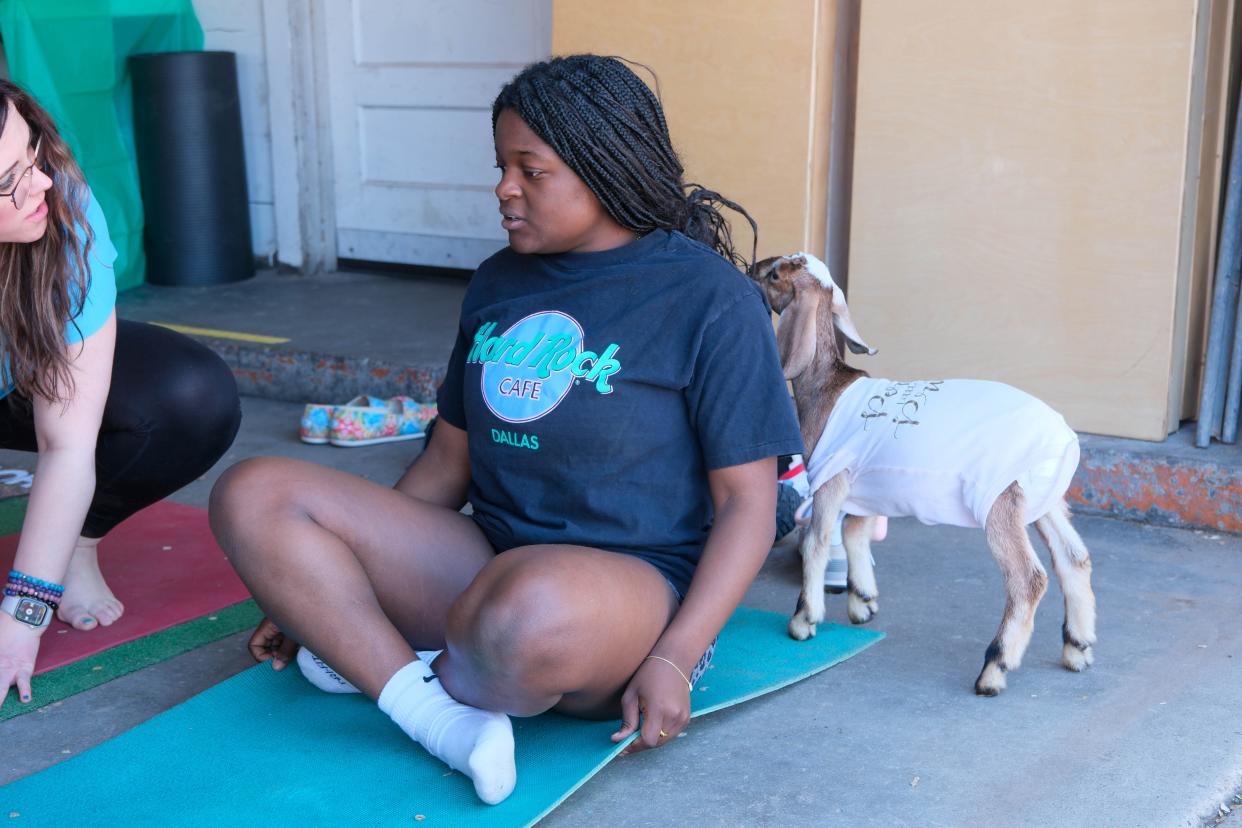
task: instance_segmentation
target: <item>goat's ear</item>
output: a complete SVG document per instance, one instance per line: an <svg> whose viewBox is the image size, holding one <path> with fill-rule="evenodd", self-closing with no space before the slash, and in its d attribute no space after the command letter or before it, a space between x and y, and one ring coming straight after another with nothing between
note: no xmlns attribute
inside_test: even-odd
<svg viewBox="0 0 1242 828"><path fill-rule="evenodd" d="M817 324L816 320L821 294L819 290L796 285L794 298L781 315L777 333L778 349L785 379L791 380L800 375L810 366L816 351Z"/></svg>
<svg viewBox="0 0 1242 828"><path fill-rule="evenodd" d="M853 353L873 355L878 351L871 347L861 338L852 322L847 304L843 293L838 287L832 291L832 312L836 326L845 337L847 346Z"/></svg>

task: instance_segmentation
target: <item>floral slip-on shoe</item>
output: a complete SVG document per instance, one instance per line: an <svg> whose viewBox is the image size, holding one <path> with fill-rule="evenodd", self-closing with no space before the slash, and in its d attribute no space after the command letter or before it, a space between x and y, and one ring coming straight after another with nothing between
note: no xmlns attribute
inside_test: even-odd
<svg viewBox="0 0 1242 828"><path fill-rule="evenodd" d="M353 447L424 438L426 424L438 413L435 403L421 404L408 397L398 396L385 401L369 397L370 404L363 406L349 405L338 407L329 429L329 442L334 446Z"/></svg>
<svg viewBox="0 0 1242 828"><path fill-rule="evenodd" d="M315 404L306 404L302 415L299 434L301 441L310 444L329 444L333 422L344 408L358 407L384 409L387 404L385 400L375 397L363 395L355 398L343 405Z"/></svg>
<svg viewBox="0 0 1242 828"><path fill-rule="evenodd" d="M310 444L324 444L328 442L332 416L335 406L319 404L306 404L301 419L299 437L301 441Z"/></svg>

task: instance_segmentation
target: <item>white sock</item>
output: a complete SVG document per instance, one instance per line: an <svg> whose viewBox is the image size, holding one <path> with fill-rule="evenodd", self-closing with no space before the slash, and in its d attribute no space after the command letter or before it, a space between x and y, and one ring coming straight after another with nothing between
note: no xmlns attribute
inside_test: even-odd
<svg viewBox="0 0 1242 828"><path fill-rule="evenodd" d="M296 659L299 668L305 678L313 685L323 691L331 693L359 693L358 689L337 673L328 665L306 647L301 647L298 651Z"/></svg>
<svg viewBox="0 0 1242 828"><path fill-rule="evenodd" d="M420 658L400 669L385 685L378 699L378 706L394 720L407 734L435 756L472 779L479 798L487 804L497 804L509 796L516 782L512 725L505 714L483 710L458 702L447 693L428 665L438 652L420 653Z"/></svg>

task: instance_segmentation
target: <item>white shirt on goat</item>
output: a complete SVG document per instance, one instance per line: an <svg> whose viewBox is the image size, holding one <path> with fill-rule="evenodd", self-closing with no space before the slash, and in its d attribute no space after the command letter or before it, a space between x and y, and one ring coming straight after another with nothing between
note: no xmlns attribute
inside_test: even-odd
<svg viewBox="0 0 1242 828"><path fill-rule="evenodd" d="M1036 398L1003 383L976 380L896 381L863 377L845 388L806 464L812 492L837 473L846 470L851 488L841 510L856 515L914 516L924 523L983 527L994 500L1012 483L1018 481L1025 494L1024 522L1029 523L1048 513L1067 490L1079 460L1079 439L1060 414Z"/></svg>

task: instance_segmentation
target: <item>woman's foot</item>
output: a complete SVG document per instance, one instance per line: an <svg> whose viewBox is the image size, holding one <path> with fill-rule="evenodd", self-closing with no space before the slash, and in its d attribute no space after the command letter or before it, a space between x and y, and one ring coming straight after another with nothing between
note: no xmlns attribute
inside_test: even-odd
<svg viewBox="0 0 1242 828"><path fill-rule="evenodd" d="M478 709L458 702L445 691L429 666L437 652L419 652L419 658L402 668L387 682L378 699L378 707L390 716L405 732L432 754L473 781L477 796L486 804L497 804L509 796L516 783L513 731L509 718L505 714Z"/></svg>
<svg viewBox="0 0 1242 828"><path fill-rule="evenodd" d="M358 689L307 648L303 646L298 651L296 658L297 665L305 678L314 686L325 692L334 693L359 693Z"/></svg>
<svg viewBox="0 0 1242 828"><path fill-rule="evenodd" d="M80 630L90 630L100 626L109 626L122 616L125 608L108 587L99 568L97 557L97 539L82 539L75 548L67 570L64 583L65 591L57 614L60 620Z"/></svg>

